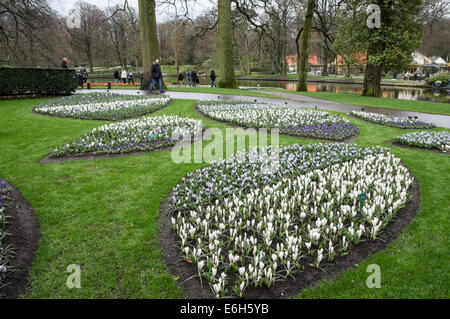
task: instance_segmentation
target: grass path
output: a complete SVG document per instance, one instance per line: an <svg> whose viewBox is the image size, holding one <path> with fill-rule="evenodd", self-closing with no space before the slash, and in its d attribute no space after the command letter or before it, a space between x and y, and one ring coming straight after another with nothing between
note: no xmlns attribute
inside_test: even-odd
<svg viewBox="0 0 450 319"><path fill-rule="evenodd" d="M0 176L17 186L33 207L41 223L42 237L38 254L30 275L31 289L24 298L178 298L182 295L163 262L158 240L158 216L160 203L180 180L190 172L207 164L172 164L170 151L150 153L137 156L85 161L42 164L37 161L50 153L54 147L65 143L105 123L101 122L53 118L31 113L32 108L43 99L29 100L0 101ZM449 236L449 183L450 159L448 155L418 150L410 150L391 146L392 151L402 159L419 181L422 194L422 205L417 217L401 236L384 251L379 253L335 279L303 292L297 297L320 298L352 297L357 298L448 298L450 262L448 258ZM399 129L384 127L350 118L362 132L356 143L361 146L380 145L405 132ZM203 119L192 110L194 101L176 100L173 105L150 116L169 114L201 119L205 125L226 131L226 125ZM382 288L373 290L366 287L367 265L374 263L380 265L382 273ZM71 290L66 287L66 267L71 264L81 265L82 288ZM280 136L280 142L286 145L296 143L313 143L313 140Z"/></svg>

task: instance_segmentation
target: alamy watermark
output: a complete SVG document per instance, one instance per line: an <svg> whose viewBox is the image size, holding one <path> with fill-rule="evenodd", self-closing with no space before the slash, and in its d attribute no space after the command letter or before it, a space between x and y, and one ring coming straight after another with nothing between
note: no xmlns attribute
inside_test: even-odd
<svg viewBox="0 0 450 319"><path fill-rule="evenodd" d="M368 288L370 289L377 288L381 288L381 269L379 265L375 264L368 265L367 272L372 274L368 276L366 283Z"/></svg>
<svg viewBox="0 0 450 319"><path fill-rule="evenodd" d="M381 9L378 5L374 4L372 4L368 6L367 11L370 15L367 19L367 24L368 28L372 29L377 28L377 29L381 28Z"/></svg>
<svg viewBox="0 0 450 319"><path fill-rule="evenodd" d="M66 272L70 274L66 280L66 284L69 289L81 289L81 267L76 264L72 264L67 267Z"/></svg>
<svg viewBox="0 0 450 319"><path fill-rule="evenodd" d="M278 171L280 165L278 148L279 146L279 129L261 129L257 130L253 128L246 129L238 128L227 128L224 135L223 130L216 128L210 128L197 136L193 142L189 134L184 134L181 142L172 148L171 156L172 160L175 164L186 163L194 163L199 164L203 163L210 164L229 158L234 155L239 151L243 151L247 148L253 150L252 155L244 159L253 163L261 162L261 173L266 174L270 174ZM178 140L178 136L173 136L172 140ZM239 161L239 155L235 157Z"/></svg>

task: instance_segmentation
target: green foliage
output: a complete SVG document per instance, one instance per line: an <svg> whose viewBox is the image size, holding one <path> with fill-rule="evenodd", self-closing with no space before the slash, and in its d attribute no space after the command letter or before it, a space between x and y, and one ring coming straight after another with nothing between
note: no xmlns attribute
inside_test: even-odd
<svg viewBox="0 0 450 319"><path fill-rule="evenodd" d="M0 67L0 77L2 80L2 84L0 87L0 95L23 95L32 94L55 95L68 95L77 89L77 79L75 70L44 68L20 68Z"/></svg>
<svg viewBox="0 0 450 319"><path fill-rule="evenodd" d="M367 52L368 64L382 66L386 72L395 68L402 68L408 65L412 60L411 53L421 45L423 24L416 20L423 4L423 0L366 0L360 1L346 0L346 12L345 17L340 23L340 30L341 40L348 48L351 44L354 49L360 52ZM369 16L367 9L370 4L377 4L381 10L381 28L370 29L367 25L367 19Z"/></svg>
<svg viewBox="0 0 450 319"><path fill-rule="evenodd" d="M442 82L440 86L444 87L450 84L450 73L442 73L437 75L436 75L426 79L427 84L430 85L436 84L437 80L438 81Z"/></svg>

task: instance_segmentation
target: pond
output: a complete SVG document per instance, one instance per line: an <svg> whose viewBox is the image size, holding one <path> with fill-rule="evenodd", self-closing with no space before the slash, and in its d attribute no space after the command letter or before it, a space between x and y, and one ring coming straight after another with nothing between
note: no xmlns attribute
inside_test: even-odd
<svg viewBox="0 0 450 319"><path fill-rule="evenodd" d="M450 91L442 90L436 90L421 88L415 88L395 86L382 86L382 98L391 98L407 100L417 100L437 102L450 103ZM308 92L322 92L345 93L362 93L362 84L329 83L308 82ZM238 81L240 86L257 87L277 87L295 91L297 87L297 82L265 81Z"/></svg>

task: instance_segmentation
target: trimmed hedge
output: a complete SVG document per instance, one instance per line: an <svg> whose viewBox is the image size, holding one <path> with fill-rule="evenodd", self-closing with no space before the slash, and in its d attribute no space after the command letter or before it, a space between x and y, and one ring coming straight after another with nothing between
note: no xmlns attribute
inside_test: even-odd
<svg viewBox="0 0 450 319"><path fill-rule="evenodd" d="M444 87L450 84L450 73L443 73L432 76L426 80L426 81L428 85L435 85L437 81L441 81L440 85L436 85L439 87Z"/></svg>
<svg viewBox="0 0 450 319"><path fill-rule="evenodd" d="M27 68L5 67L0 67L0 78L1 82L0 89L0 95L5 96L41 94L44 95L68 95L75 91L77 87L77 79L75 70L67 69L39 68Z"/></svg>

